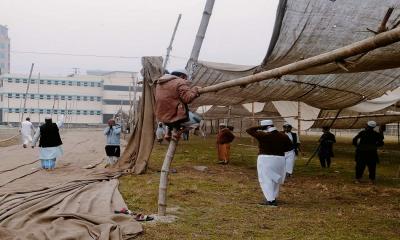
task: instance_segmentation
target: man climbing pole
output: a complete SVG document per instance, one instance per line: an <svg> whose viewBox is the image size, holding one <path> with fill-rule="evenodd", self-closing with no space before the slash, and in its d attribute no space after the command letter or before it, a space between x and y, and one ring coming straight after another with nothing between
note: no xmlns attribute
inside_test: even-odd
<svg viewBox="0 0 400 240"><path fill-rule="evenodd" d="M155 108L155 112L157 120L165 124L168 128L168 130L165 137L168 141L172 139L174 140L178 140L183 129L183 127L188 127L188 122L197 123L195 122L200 122L193 113L189 112L188 104L200 95L198 92L199 87L190 87L187 81L188 75L185 69L172 71L171 74L164 75L156 81L155 96L156 105Z"/></svg>

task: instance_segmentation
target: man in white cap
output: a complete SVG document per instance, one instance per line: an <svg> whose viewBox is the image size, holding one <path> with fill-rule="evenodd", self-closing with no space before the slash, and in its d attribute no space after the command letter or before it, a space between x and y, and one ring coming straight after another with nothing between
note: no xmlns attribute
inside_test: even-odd
<svg viewBox="0 0 400 240"><path fill-rule="evenodd" d="M188 104L190 103L199 96L198 87L190 87L187 80L188 76L187 70L181 69L172 71L171 74L164 75L156 81L155 98L155 112L157 120L168 126L168 132L165 138L168 140L172 139L175 140L179 139L182 127L185 123L190 122L196 123L197 121L200 122L199 118L189 111ZM172 129L176 133L171 136Z"/></svg>
<svg viewBox="0 0 400 240"><path fill-rule="evenodd" d="M360 183L364 171L366 166L368 166L370 183L373 184L375 183L376 165L379 161L377 150L377 147L380 147L384 145L384 135L373 130L377 125L375 121L368 121L366 128L357 134L353 139L353 143L356 147L355 162L356 160L356 183Z"/></svg>
<svg viewBox="0 0 400 240"><path fill-rule="evenodd" d="M30 121L30 118L28 117L27 116L26 120L21 123L21 128L20 130L22 139L23 147L26 148L28 144L32 142L32 129L34 132L34 128L33 125Z"/></svg>
<svg viewBox="0 0 400 240"><path fill-rule="evenodd" d="M285 166L286 172L286 177L290 177L292 176L296 157L298 153L300 142L297 134L291 131L292 127L289 123L285 122L283 126L284 130L284 133L288 136L292 143L292 150L289 151L285 153L286 167Z"/></svg>
<svg viewBox="0 0 400 240"><path fill-rule="evenodd" d="M279 192L279 186L283 183L285 176L285 152L292 150L292 143L288 137L288 136L278 131L274 126L272 120L261 120L261 126L252 127L246 130L247 133L257 139L259 143L259 154L257 160L257 164L258 178L263 192L266 199L266 201L261 204L269 206L277 206L277 199Z"/></svg>
<svg viewBox="0 0 400 240"><path fill-rule="evenodd" d="M62 144L61 138L59 133L59 129L63 124L64 116L62 115L60 119L57 123L52 123L52 116L45 116L45 123L40 126L37 130L34 136L32 144L32 148L34 148L38 140L39 140L40 153L39 158L41 161L41 165L43 169L48 170L52 170L55 168L56 158L60 157L63 153Z"/></svg>

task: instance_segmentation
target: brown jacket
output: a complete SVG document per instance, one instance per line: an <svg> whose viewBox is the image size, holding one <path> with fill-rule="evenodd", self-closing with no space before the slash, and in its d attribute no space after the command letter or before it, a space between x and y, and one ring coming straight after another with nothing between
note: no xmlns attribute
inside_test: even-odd
<svg viewBox="0 0 400 240"><path fill-rule="evenodd" d="M195 98L199 96L197 88L190 88L186 80L173 75L166 74L157 80L155 92L155 112L157 120L166 124L184 120L188 118L188 109L187 104L191 103Z"/></svg>
<svg viewBox="0 0 400 240"><path fill-rule="evenodd" d="M217 144L224 144L231 143L234 139L235 137L233 133L227 128L220 129L217 135Z"/></svg>
<svg viewBox="0 0 400 240"><path fill-rule="evenodd" d="M252 127L246 130L247 133L257 139L259 143L259 155L267 155L284 156L284 153L292 149L292 143L287 135L277 131L277 130L270 132L261 131L263 127L260 126L256 127Z"/></svg>

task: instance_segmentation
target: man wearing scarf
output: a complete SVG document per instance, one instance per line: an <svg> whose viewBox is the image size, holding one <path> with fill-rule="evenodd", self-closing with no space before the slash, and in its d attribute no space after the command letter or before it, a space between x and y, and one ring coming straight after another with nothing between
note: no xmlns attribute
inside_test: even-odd
<svg viewBox="0 0 400 240"><path fill-rule="evenodd" d="M52 170L55 168L56 158L60 157L63 153L62 144L61 138L59 133L59 129L63 124L64 115L60 117L62 118L56 123L52 123L52 116L47 116L45 119L45 123L40 126L37 130L34 136L32 144L33 149L39 139L39 145L40 149L39 153L39 158L41 161L41 165L42 169L48 170Z"/></svg>
<svg viewBox="0 0 400 240"><path fill-rule="evenodd" d="M278 131L274 126L272 120L261 120L261 126L252 127L246 130L247 133L257 139L259 143L259 154L257 160L257 164L258 178L263 192L266 199L267 200L261 204L273 207L277 206L277 199L279 192L279 186L284 182L285 174L285 152L292 150L292 143L287 135Z"/></svg>

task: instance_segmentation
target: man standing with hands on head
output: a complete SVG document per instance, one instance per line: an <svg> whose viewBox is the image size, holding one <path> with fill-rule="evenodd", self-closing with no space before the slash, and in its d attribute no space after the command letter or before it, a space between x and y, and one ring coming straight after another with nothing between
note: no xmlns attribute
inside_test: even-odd
<svg viewBox="0 0 400 240"><path fill-rule="evenodd" d="M257 139L259 143L259 154L257 160L257 164L258 178L263 192L266 199L267 200L261 204L273 207L277 206L277 199L279 192L279 186L283 183L285 176L285 152L292 150L292 143L287 135L278 131L274 126L272 120L261 120L261 126L252 127L246 130L247 133Z"/></svg>

